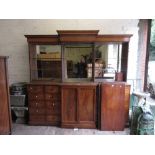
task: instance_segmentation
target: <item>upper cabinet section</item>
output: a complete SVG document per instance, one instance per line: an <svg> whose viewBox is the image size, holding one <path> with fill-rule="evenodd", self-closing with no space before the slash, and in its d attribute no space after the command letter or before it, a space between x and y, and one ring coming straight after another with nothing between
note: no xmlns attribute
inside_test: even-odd
<svg viewBox="0 0 155 155"><path fill-rule="evenodd" d="M61 56L61 46L59 45L40 45L36 44L38 45L30 45L30 62L31 76L31 80L53 80L60 79L61 81L61 69L62 71L61 65L62 67L61 61L62 63Z"/></svg>
<svg viewBox="0 0 155 155"><path fill-rule="evenodd" d="M116 77L121 77L119 80L122 81L126 81L127 76L128 60L128 50L130 38L132 35L100 35L98 34L99 30L57 30L58 35L24 35L27 39L29 46L30 71L31 80L53 80L65 82L84 81L93 81L114 80L118 80Z"/></svg>

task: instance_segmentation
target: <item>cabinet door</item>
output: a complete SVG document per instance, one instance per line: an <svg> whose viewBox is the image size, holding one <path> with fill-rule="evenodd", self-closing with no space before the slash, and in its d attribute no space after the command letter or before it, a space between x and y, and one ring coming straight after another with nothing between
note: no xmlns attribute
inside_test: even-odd
<svg viewBox="0 0 155 155"><path fill-rule="evenodd" d="M90 123L91 122L95 122L95 111L96 107L95 109L96 103L95 105L96 101L95 103L96 95L96 93L94 88L89 88L90 87L86 88L80 88L78 92L79 97L78 98L79 102L78 100L78 118L79 122L86 122Z"/></svg>
<svg viewBox="0 0 155 155"><path fill-rule="evenodd" d="M124 130L125 123L125 116L124 111L125 113L124 104L124 98L125 88L123 84L102 84L101 101L101 130L111 130L115 131L120 130Z"/></svg>
<svg viewBox="0 0 155 155"><path fill-rule="evenodd" d="M62 88L62 123L64 122L69 123L73 123L77 121L77 90L78 89L69 87L66 87Z"/></svg>

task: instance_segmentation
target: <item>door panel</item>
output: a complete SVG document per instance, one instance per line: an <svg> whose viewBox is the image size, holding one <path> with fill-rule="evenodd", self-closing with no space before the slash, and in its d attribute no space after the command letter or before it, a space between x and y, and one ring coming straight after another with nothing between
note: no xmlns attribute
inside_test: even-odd
<svg viewBox="0 0 155 155"><path fill-rule="evenodd" d="M77 120L77 107L76 109L77 105L77 92L76 88L62 88L62 122L76 122Z"/></svg>
<svg viewBox="0 0 155 155"><path fill-rule="evenodd" d="M104 130L114 130L112 131L123 130L124 128L124 122L125 116L124 118L125 113L124 108L124 96L125 88L123 84L104 84L102 85L101 100L101 129Z"/></svg>
<svg viewBox="0 0 155 155"><path fill-rule="evenodd" d="M79 91L79 96L78 100L79 98L78 111L78 116L79 122L84 121L93 121L95 120L94 116L95 118L94 111L95 107L94 106L94 89L86 88L80 88Z"/></svg>

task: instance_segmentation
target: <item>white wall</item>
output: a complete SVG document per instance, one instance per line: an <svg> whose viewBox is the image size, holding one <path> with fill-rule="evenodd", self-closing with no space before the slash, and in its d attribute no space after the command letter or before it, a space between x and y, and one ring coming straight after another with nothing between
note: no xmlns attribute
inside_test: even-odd
<svg viewBox="0 0 155 155"><path fill-rule="evenodd" d="M25 20L0 20L0 55L5 55L9 56L9 81L11 85L11 83L20 82L29 82L29 63L28 48L26 38L23 36L26 34L57 34L55 30L83 30L87 29L100 30L99 34L133 34L133 37L131 39L129 55L129 61L128 78L135 78L136 74L137 53L138 39L138 21L140 20L132 19L122 19L118 20L114 19L115 20L109 19L111 20L97 19L90 20L82 19L81 20L75 19L66 20L64 19L60 20L55 19L49 20L42 19L44 20L29 20L23 19Z"/></svg>

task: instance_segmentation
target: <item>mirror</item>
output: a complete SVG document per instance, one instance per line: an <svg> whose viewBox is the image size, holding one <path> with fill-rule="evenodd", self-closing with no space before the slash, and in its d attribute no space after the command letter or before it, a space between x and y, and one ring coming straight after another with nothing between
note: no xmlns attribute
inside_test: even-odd
<svg viewBox="0 0 155 155"><path fill-rule="evenodd" d="M73 45L74 44L70 45L65 45L64 53L64 57L65 63L67 67L64 68L66 68L65 73L65 78L69 80L70 79L75 80L73 79L88 80L92 79L92 67L89 70L89 66L92 66L92 49L92 45L90 44L79 44Z"/></svg>
<svg viewBox="0 0 155 155"><path fill-rule="evenodd" d="M37 64L38 78L48 78L50 79L61 78L61 46L59 45L37 45L36 48L36 54Z"/></svg>
<svg viewBox="0 0 155 155"><path fill-rule="evenodd" d="M121 70L121 57L122 45L120 44L96 44L95 49L95 79L115 79L115 76L116 72L120 72Z"/></svg>

